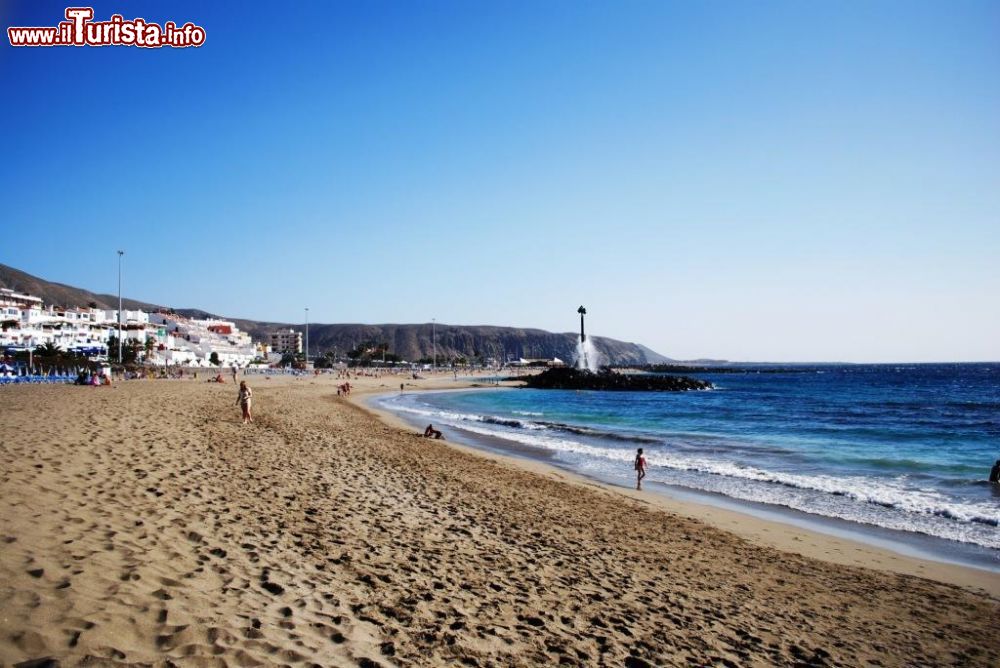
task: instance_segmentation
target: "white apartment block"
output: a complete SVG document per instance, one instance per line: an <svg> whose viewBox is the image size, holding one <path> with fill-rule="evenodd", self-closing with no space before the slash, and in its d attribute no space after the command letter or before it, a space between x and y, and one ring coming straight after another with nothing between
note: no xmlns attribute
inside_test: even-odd
<svg viewBox="0 0 1000 668"><path fill-rule="evenodd" d="M247 366L261 355L248 333L239 330L233 322L217 319L193 319L166 313L149 313L139 310L123 310L121 327L123 342L136 341L141 349L140 358L153 365L176 365L209 366L214 352L221 366ZM107 350L111 337L118 337L118 310L44 307L41 299L0 288L0 353L29 350L49 343L65 351L75 351L90 358L100 358L114 352Z"/></svg>

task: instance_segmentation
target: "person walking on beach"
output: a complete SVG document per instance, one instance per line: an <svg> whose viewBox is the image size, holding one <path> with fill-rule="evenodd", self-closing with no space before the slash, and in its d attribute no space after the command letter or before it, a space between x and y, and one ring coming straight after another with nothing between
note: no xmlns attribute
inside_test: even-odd
<svg viewBox="0 0 1000 668"><path fill-rule="evenodd" d="M637 476L637 490L641 490L641 483L646 474L647 463L643 453L643 448L638 448L634 464L634 466Z"/></svg>
<svg viewBox="0 0 1000 668"><path fill-rule="evenodd" d="M238 396L236 403L241 406L243 421L244 424L253 422L251 411L252 395L251 389L247 386L246 381L241 381Z"/></svg>

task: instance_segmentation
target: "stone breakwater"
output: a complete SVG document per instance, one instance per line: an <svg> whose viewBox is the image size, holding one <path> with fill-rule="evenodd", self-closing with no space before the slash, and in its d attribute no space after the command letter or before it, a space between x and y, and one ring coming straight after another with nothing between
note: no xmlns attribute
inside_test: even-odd
<svg viewBox="0 0 1000 668"><path fill-rule="evenodd" d="M554 368L525 379L526 387L537 389L555 389L617 391L684 391L713 389L712 383L684 376L667 376L636 374L621 374L605 369L597 373L570 368Z"/></svg>

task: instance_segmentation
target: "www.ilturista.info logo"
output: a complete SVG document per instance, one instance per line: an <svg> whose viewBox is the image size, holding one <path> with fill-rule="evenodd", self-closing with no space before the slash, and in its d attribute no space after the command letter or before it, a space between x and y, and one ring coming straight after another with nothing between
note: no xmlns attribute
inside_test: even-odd
<svg viewBox="0 0 1000 668"><path fill-rule="evenodd" d="M190 22L178 27L174 21L168 21L162 26L155 23L148 23L142 18L126 20L119 14L112 15L108 21L92 21L94 12L92 7L70 7L65 10L66 21L62 21L55 27L10 27L6 30L12 47L87 46L134 46L146 48L172 47L178 48L203 46L206 38L205 29Z"/></svg>

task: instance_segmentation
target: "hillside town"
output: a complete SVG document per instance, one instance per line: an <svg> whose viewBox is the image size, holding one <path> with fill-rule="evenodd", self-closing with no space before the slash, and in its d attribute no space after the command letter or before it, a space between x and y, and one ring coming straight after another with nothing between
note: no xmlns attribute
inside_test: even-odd
<svg viewBox="0 0 1000 668"><path fill-rule="evenodd" d="M96 308L63 308L44 304L41 298L0 287L0 350L6 357L43 348L56 349L90 361L116 360L119 330L123 347L135 351L137 360L148 366L171 367L248 366L254 364L267 364L280 360L282 351L273 351L271 344L253 342L249 334L241 331L232 321L211 318L196 319L165 311L122 310L119 324L119 311ZM285 333L280 340L295 341Z"/></svg>

